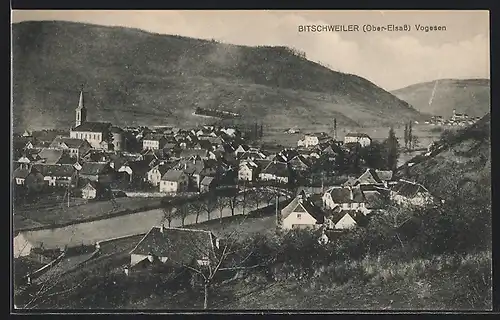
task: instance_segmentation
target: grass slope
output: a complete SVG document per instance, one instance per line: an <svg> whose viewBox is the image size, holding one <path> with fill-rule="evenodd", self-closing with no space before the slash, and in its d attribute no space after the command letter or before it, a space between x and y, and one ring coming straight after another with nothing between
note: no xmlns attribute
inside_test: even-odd
<svg viewBox="0 0 500 320"><path fill-rule="evenodd" d="M425 159L409 168L408 172L403 173L408 177L422 183L434 194L444 198L453 198L457 189L469 198L479 199L483 200L488 204L491 200L491 143L490 138L491 116L492 115L488 114L479 121L473 125L457 133L451 140L449 145L442 150L431 157Z"/></svg>
<svg viewBox="0 0 500 320"><path fill-rule="evenodd" d="M358 76L335 72L294 54L282 47L245 47L177 36L154 34L132 29L65 22L24 22L13 25L13 97L14 127L18 129L48 127L66 128L72 124L80 85L84 83L87 93L86 102L89 112L89 120L111 121L118 125L148 124L153 125L169 123L191 125L211 120L191 115L197 106L237 112L247 121L256 120L263 121L266 125L297 126L304 124L331 124L335 116L340 124L349 125L399 122L422 117L418 112L385 90Z"/></svg>
<svg viewBox="0 0 500 320"><path fill-rule="evenodd" d="M490 79L469 79L465 80L445 79L429 82L416 84L393 91L391 92L399 98L407 102L421 113L451 117L454 108L459 113L466 113L471 116L483 116L490 111ZM434 97L431 104L430 100L435 87Z"/></svg>

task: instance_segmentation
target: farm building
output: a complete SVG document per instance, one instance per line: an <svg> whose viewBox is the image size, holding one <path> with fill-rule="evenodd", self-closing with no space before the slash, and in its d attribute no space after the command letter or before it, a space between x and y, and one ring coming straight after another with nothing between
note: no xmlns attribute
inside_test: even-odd
<svg viewBox="0 0 500 320"><path fill-rule="evenodd" d="M167 228L162 225L153 227L149 231L130 253L130 266L133 267L144 261L148 263L160 262L167 266L174 267L181 267L191 265L210 265L215 253L219 246L219 240L209 231L192 229L172 228Z"/></svg>

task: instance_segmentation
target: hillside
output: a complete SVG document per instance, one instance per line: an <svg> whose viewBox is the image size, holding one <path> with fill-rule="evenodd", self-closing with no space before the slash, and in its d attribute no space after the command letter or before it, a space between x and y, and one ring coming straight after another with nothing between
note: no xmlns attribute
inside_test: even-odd
<svg viewBox="0 0 500 320"><path fill-rule="evenodd" d="M447 117L451 117L454 108L459 113L466 113L471 116L476 117L481 117L490 111L490 79L473 79L463 80L443 79L430 82L416 84L391 92L397 97L407 102L417 110L422 113ZM434 97L430 103L433 90L434 92Z"/></svg>
<svg viewBox="0 0 500 320"><path fill-rule="evenodd" d="M78 89L84 83L90 120L111 121L118 125L132 125L137 124L156 125L161 124L190 125L207 120L191 115L196 107L216 109L239 113L247 121L260 120L266 125L285 127L322 124L331 124L335 116L340 125L368 125L393 123L422 118L420 114L403 101L363 78L353 75L335 72L300 56L283 47L246 47L184 37L154 34L132 29L56 21L24 22L13 25L13 93L14 125L16 129L50 127L69 127L73 122L73 111L78 101Z"/></svg>
<svg viewBox="0 0 500 320"><path fill-rule="evenodd" d="M446 198L456 197L458 191L466 197L465 200L478 199L482 202L489 203L491 200L491 143L490 139L491 117L489 113L479 121L471 126L452 134L446 139L447 143L443 144L443 149L431 156L420 161L410 160L416 164L410 167L407 172L400 172L408 178L413 179L422 183L433 193L441 197Z"/></svg>

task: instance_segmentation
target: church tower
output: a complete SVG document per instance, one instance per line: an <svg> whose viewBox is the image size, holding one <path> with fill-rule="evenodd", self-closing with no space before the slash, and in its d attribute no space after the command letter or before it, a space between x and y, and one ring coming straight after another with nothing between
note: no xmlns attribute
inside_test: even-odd
<svg viewBox="0 0 500 320"><path fill-rule="evenodd" d="M84 104L83 87L80 92L79 103L77 108L76 109L76 116L75 127L77 127L86 122L87 112L86 108L85 108Z"/></svg>

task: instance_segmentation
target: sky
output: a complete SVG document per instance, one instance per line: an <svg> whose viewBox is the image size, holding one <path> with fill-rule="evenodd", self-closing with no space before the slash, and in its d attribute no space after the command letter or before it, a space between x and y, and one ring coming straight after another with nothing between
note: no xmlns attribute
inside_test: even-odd
<svg viewBox="0 0 500 320"><path fill-rule="evenodd" d="M308 59L326 65L334 70L359 75L387 90L393 90L417 83L448 78L460 79L473 78L490 78L489 11L483 11L344 11L192 11L135 11L131 10L113 11L15 10L12 14L12 23L30 20L60 20L112 26L132 27L160 34L173 34L204 39L215 39L223 42L244 45L285 45L304 51ZM360 32L299 32L299 25L358 25ZM368 24L377 26L394 25L410 26L410 31L392 32L387 31L373 32L363 32L363 26ZM416 31L417 26L444 26L446 31Z"/></svg>

